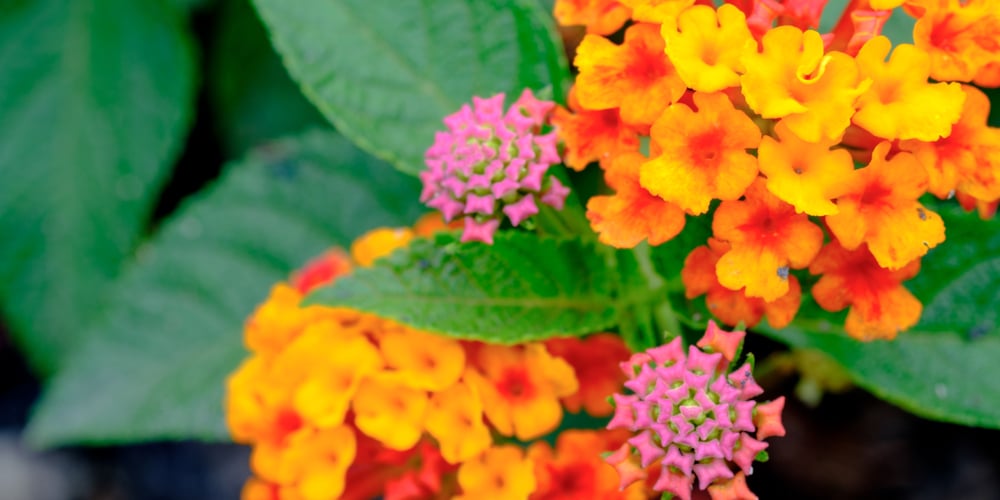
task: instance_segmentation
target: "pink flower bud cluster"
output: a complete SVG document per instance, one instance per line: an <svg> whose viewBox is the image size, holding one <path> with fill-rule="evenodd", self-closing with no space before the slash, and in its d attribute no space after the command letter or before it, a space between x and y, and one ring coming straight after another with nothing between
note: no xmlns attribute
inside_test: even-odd
<svg viewBox="0 0 1000 500"><path fill-rule="evenodd" d="M515 227L537 213L539 201L560 210L570 190L553 177L546 175L550 166L561 161L557 149L557 139L554 133L541 134L541 129L555 103L537 100L530 90L525 90L505 113L503 93L485 99L474 97L472 106L465 105L457 112L444 118L448 131L436 133L435 142L425 153L427 169L420 174L423 185L421 201L440 211L447 222L462 217L465 221L462 241L482 241L490 244L504 214Z"/></svg>
<svg viewBox="0 0 1000 500"><path fill-rule="evenodd" d="M745 476L751 474L753 461L768 445L761 440L771 436L783 436L785 431L780 419L784 397L761 405L751 399L763 392L752 376L749 362L729 374L728 368L743 339L744 332L724 332L713 321L701 342L685 351L680 336L667 344L634 355L621 366L629 379L624 385L632 394L614 394L615 414L608 425L608 429L625 428L635 433L620 449L605 459L619 470L623 487L646 477L646 470L658 462L661 471L653 489L690 500L695 477L701 490L708 489L714 499L731 498L756 498L746 489ZM733 465L740 471L734 474Z"/></svg>

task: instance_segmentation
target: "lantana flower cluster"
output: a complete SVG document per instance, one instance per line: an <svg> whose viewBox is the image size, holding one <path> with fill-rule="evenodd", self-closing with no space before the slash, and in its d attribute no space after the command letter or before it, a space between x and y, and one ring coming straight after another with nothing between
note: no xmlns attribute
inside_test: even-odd
<svg viewBox="0 0 1000 500"><path fill-rule="evenodd" d="M859 0L850 2L831 33L816 32L825 0L738 0L717 7L693 0L556 0L555 15L565 25L585 25L587 32L575 52L577 75L566 109L558 107L553 117L568 166L579 170L597 161L614 193L591 198L586 215L604 243L626 249L645 241L658 246L682 232L687 216L711 216L712 239L687 255L682 275L688 298L705 295L709 310L724 323L755 325L766 315L771 326L780 328L793 320L801 301L800 270L819 276L810 290L815 301L829 312L849 308L844 329L858 339L891 338L919 321L922 305L901 283L917 275L923 255L946 239L942 218L919 201L925 193L979 207L982 214L992 214L1000 197L1000 130L986 125L990 101L976 86L1000 86L1000 6L993 0ZM893 45L879 31L890 15L915 17L914 43ZM624 29L620 44L608 36Z"/></svg>
<svg viewBox="0 0 1000 500"><path fill-rule="evenodd" d="M414 229L377 229L353 243L350 256L341 251L330 251L294 275L289 283L279 283L246 323L245 344L252 354L229 379L226 404L227 423L235 441L252 445L251 466L255 476L244 488L244 500L289 500L445 498L538 499L567 494L572 498L645 498L649 488L644 483L620 490L615 470L600 459L601 453L621 445L630 436L627 431L582 430L561 433L555 447L538 441L526 449L501 442L534 441L558 427L566 410L605 418L614 411L607 399L626 380L617 368L630 354L618 335L602 334L509 346L461 341L408 327L384 318L347 309L301 304L305 293L317 286L331 283L357 266L366 266L419 235L441 228L443 223L424 221Z"/></svg>
<svg viewBox="0 0 1000 500"><path fill-rule="evenodd" d="M606 460L618 469L623 487L648 478L648 467L658 466L654 489L686 500L690 500L696 477L698 489L708 490L713 500L757 498L748 489L745 476L753 473L752 466L768 446L762 439L786 434L781 419L784 397L765 403L757 403L752 399L764 392L752 377L752 367L749 362L730 372L730 366L736 357L744 335L743 331L726 332L710 321L707 331L697 345L689 346L686 353L680 336L664 345L633 355L621 368L630 379L624 384L630 394L614 394L616 411L607 428L629 430L636 434Z"/></svg>
<svg viewBox="0 0 1000 500"><path fill-rule="evenodd" d="M446 220L464 219L463 241L480 241L492 243L493 236L505 216L513 226L518 226L539 212L539 202L562 210L569 189L548 173L550 166L561 162L557 149L557 138L554 132L542 133L554 103L537 99L530 90L525 90L509 109L504 109L505 95L501 93L489 98L474 98L472 106L463 105L459 111L444 118L448 131L437 132L433 145L426 151L425 160L428 168L419 175L424 185L420 200L441 212Z"/></svg>

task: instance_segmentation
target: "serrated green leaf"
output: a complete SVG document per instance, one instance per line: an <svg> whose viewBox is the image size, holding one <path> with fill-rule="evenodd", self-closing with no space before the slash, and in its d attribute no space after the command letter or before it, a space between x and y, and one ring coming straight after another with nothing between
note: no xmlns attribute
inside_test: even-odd
<svg viewBox="0 0 1000 500"><path fill-rule="evenodd" d="M211 56L209 85L223 143L228 156L237 157L258 144L327 123L325 119L308 101L299 88L291 79L271 45L266 32L254 9L247 0L227 0L220 9Z"/></svg>
<svg viewBox="0 0 1000 500"><path fill-rule="evenodd" d="M417 183L350 146L346 140L328 132L312 132L298 138L270 144L255 151L243 162L231 165L213 188L186 204L145 248L114 289L116 307L88 332L88 342L74 353L44 393L30 423L27 434L33 443L47 446L71 443L110 443L168 439L227 439L222 413L224 379L245 356L241 332L244 319L267 294L270 287L308 259L334 245L346 246L360 233L378 225L409 225L420 214Z"/></svg>
<svg viewBox="0 0 1000 500"><path fill-rule="evenodd" d="M403 323L455 337L505 343L514 343L563 335L579 335L600 331L616 324L622 304L638 299L620 289L617 274L597 244L574 239L560 240L511 231L498 233L492 246L479 243L459 243L455 234L441 234L432 239L415 241L408 249L398 251L367 269L362 269L310 295L306 302L351 307L397 320Z"/></svg>
<svg viewBox="0 0 1000 500"><path fill-rule="evenodd" d="M990 375L1000 357L1000 292L1000 220L982 221L972 214L966 214L952 205L943 205L939 210L946 223L947 241L933 250L923 259L921 273L907 285L925 306L922 319L914 329L899 334L895 340L864 343L851 339L841 330L840 323L814 317L797 319L790 328L779 330L760 328L761 332L794 346L819 349L842 365L856 383L874 394L911 412L928 418L982 427L1000 428L1000 381Z"/></svg>
<svg viewBox="0 0 1000 500"><path fill-rule="evenodd" d="M365 0L253 0L287 68L313 102L338 129L364 149L412 174L423 170L423 154L442 125L442 119L476 95L486 96L505 91L512 100L524 88L541 89L552 86L556 99L561 99L568 81L568 66L552 21L535 0L427 0L399 2L373 2Z"/></svg>
<svg viewBox="0 0 1000 500"><path fill-rule="evenodd" d="M141 237L159 189L184 138L190 119L195 87L193 44L180 15L164 2L149 0L39 0L5 3L0 18L0 170L0 306L12 332L36 369L49 374L77 341L82 327L101 306L106 288Z"/></svg>

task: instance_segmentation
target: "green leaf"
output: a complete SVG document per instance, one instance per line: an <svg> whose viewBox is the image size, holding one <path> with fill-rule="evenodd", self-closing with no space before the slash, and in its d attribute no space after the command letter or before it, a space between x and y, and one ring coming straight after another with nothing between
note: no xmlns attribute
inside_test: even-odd
<svg viewBox="0 0 1000 500"><path fill-rule="evenodd" d="M947 241L930 252L923 262L920 274L907 284L925 306L921 322L911 331L900 333L895 340L864 343L849 338L841 329L840 323L818 318L799 318L791 327L781 330L761 328L761 332L794 346L820 349L845 367L854 381L877 396L924 417L967 425L1000 428L1000 380L991 376L1000 355L1000 220L985 222L951 205L941 204L940 211L947 228Z"/></svg>
<svg viewBox="0 0 1000 500"><path fill-rule="evenodd" d="M617 275L595 243L574 239L560 240L519 232L498 232L492 246L479 243L459 243L455 234L441 234L432 239L414 241L408 249L398 251L367 269L362 269L310 295L306 302L351 307L397 320L403 323L455 337L505 343L514 343L564 335L580 335L608 328L616 324L622 305L637 298L621 293Z"/></svg>
<svg viewBox="0 0 1000 500"><path fill-rule="evenodd" d="M424 0L405 3L361 0L253 0L287 68L311 100L338 129L364 149L413 175L423 169L423 156L436 131L443 128L442 119L476 95L489 96L499 92L508 92L509 102L525 88L540 89L552 86L556 99L561 99L570 77L561 44L550 17L535 0Z"/></svg>
<svg viewBox="0 0 1000 500"><path fill-rule="evenodd" d="M410 225L420 214L417 183L350 146L347 141L329 132L312 132L298 138L262 146L241 163L230 165L215 186L188 203L168 221L123 276L113 292L117 306L88 332L88 342L75 352L42 397L29 426L29 438L38 445L128 442L161 439L228 439L222 415L224 379L246 355L242 345L242 323L255 306L265 298L270 287L313 256L334 245L346 246L360 233L378 225Z"/></svg>
<svg viewBox="0 0 1000 500"><path fill-rule="evenodd" d="M220 13L210 59L211 77L208 82L223 142L228 156L235 157L263 142L288 135L327 122L309 102L291 79L271 45L263 26L256 13L247 0L229 0L224 3Z"/></svg>
<svg viewBox="0 0 1000 500"><path fill-rule="evenodd" d="M141 237L158 192L181 145L191 118L195 85L193 44L180 15L164 2L151 0L41 0L6 2L0 20L0 150L0 303L10 328L36 369L49 374L78 340L82 327L103 305L104 292Z"/></svg>

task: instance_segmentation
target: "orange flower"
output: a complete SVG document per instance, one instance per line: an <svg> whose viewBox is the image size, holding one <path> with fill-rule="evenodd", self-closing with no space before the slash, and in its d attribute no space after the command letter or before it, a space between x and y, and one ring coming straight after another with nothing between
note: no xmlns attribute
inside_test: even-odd
<svg viewBox="0 0 1000 500"><path fill-rule="evenodd" d="M747 297L742 290L734 291L720 284L717 277L716 266L720 256L729 250L729 244L710 237L708 245L695 248L685 260L681 275L686 291L686 298L691 299L701 295L706 295L706 304L710 312L722 322L733 327L741 322L750 327L757 325L766 313L770 325L775 328L781 328L788 325L795 316L801 301L801 288L795 276L789 276L787 294L771 302L767 302L762 299Z"/></svg>
<svg viewBox="0 0 1000 500"><path fill-rule="evenodd" d="M758 497L749 490L744 473L740 471L735 476L720 483L709 486L708 491L712 500L758 500Z"/></svg>
<svg viewBox="0 0 1000 500"><path fill-rule="evenodd" d="M357 317L359 313L349 313L319 306L299 307L303 294L285 283L280 283L275 285L266 301L258 307L246 322L244 341L249 350L265 356L273 356L279 353L300 334L303 328L312 323L339 315Z"/></svg>
<svg viewBox="0 0 1000 500"><path fill-rule="evenodd" d="M383 376L374 376L363 381L354 396L352 408L355 416L355 423L359 430L393 450L408 450L417 444L424 430L424 422L429 400L427 392L407 386L403 377Z"/></svg>
<svg viewBox="0 0 1000 500"><path fill-rule="evenodd" d="M760 130L744 112L736 109L725 94L694 93L693 98L697 111L681 103L670 105L651 128L651 137L662 151L660 155L643 164L640 169L640 184L651 193L679 206L692 215L699 215L706 212L712 199L730 200L739 198L757 175L758 168L757 159L746 151L758 147L761 139Z"/></svg>
<svg viewBox="0 0 1000 500"><path fill-rule="evenodd" d="M804 32L793 26L780 26L767 32L762 39L763 52L748 49L742 56L746 71L741 79L743 95L751 109L766 119L782 118L796 135L810 142L818 142L822 139L838 140L848 126L855 109L856 98L866 90L870 82L862 79L855 60L846 54L834 51L824 54L824 45L819 33L809 30Z"/></svg>
<svg viewBox="0 0 1000 500"><path fill-rule="evenodd" d="M913 36L916 46L928 52L931 58L931 77L940 81L971 81L987 65L1000 61L1000 12L994 0L929 0L919 2L914 10L918 18L914 27Z"/></svg>
<svg viewBox="0 0 1000 500"><path fill-rule="evenodd" d="M576 81L576 95L581 106L588 110L601 110L619 108L621 119L628 124L648 126L657 118L666 106L676 101L684 94L686 87L677 74L664 52L664 41L659 32L658 26L647 24L636 24L626 30L624 43L620 46L599 35L586 35L577 50L574 62L579 71Z"/></svg>
<svg viewBox="0 0 1000 500"><path fill-rule="evenodd" d="M475 356L479 370L467 372L466 379L482 399L484 412L489 420L500 433L508 436L513 435L524 441L536 438L556 429L562 417L562 408L558 399L575 393L579 387L571 366L563 360L551 356L542 344L527 344L522 347L504 346L486 344L478 347Z"/></svg>
<svg viewBox="0 0 1000 500"><path fill-rule="evenodd" d="M874 149L872 161L868 166L854 171L845 194L837 199L838 213L826 217L827 226L845 248L854 249L865 242L880 265L890 269L899 269L923 255L945 239L943 220L939 216L919 203L918 199L927 189L927 173L910 153L900 152L890 160L886 160L890 145L884 141Z"/></svg>
<svg viewBox="0 0 1000 500"><path fill-rule="evenodd" d="M806 214L796 214L792 206L783 202L769 192L764 185L764 180L759 178L747 191L743 201L723 201L715 213L712 226L715 238L730 243L730 249L721 256L716 265L716 273L720 284L732 290L744 289L746 297L758 297L768 301L775 301L789 292L789 268L798 269L807 267L822 246L824 236L821 228L810 222Z"/></svg>
<svg viewBox="0 0 1000 500"><path fill-rule="evenodd" d="M901 149L912 152L927 171L930 192L941 198L949 197L954 191L966 193L977 199L989 202L1000 198L1000 129L988 127L987 121L990 111L990 99L981 91L971 86L962 86L966 97L960 119L952 128L951 134L935 142L905 141L900 143Z"/></svg>
<svg viewBox="0 0 1000 500"><path fill-rule="evenodd" d="M640 166L646 159L642 154L629 152L616 157L604 174L608 185L616 191L614 195L598 195L589 199L587 205L587 216L593 228L598 233L600 242L619 248L632 248L644 240L648 240L651 245L658 245L673 238L683 229L685 222L684 212L677 206L651 194L640 185Z"/></svg>
<svg viewBox="0 0 1000 500"><path fill-rule="evenodd" d="M264 450L260 447L255 448L252 463L255 473L267 480L277 484L282 499L323 500L331 498L338 498L344 490L346 471L355 458L356 450L356 439L352 430L346 426L324 430L304 429L295 433L289 440L288 446L280 450L272 457L262 458L259 453Z"/></svg>
<svg viewBox="0 0 1000 500"><path fill-rule="evenodd" d="M812 288L812 296L822 308L829 311L838 311L850 306L844 330L853 337L865 341L876 339L893 339L898 332L912 327L919 319L922 308L920 302L900 283L917 275L920 265L919 260L914 260L901 269L894 271L883 268L866 248L848 250L835 241L824 247L810 267L810 273L823 275Z"/></svg>
<svg viewBox="0 0 1000 500"><path fill-rule="evenodd" d="M545 342L546 348L553 356L563 359L571 365L579 382L579 391L562 398L563 405L569 412L576 413L584 409L589 415L601 417L611 415L613 408L607 400L610 395L618 391L625 378L619 367L620 363L628 360L631 354L619 335L602 333L589 336L584 339L574 338L551 339Z"/></svg>
<svg viewBox="0 0 1000 500"><path fill-rule="evenodd" d="M563 156L565 164L576 171L582 170L591 162L600 161L602 168L606 168L617 155L629 151L639 151L640 144L637 131L621 122L617 109L594 111L583 110L576 99L576 90L574 86L568 97L568 102L571 112L561 107L556 108L551 119L560 139L564 143L565 149Z"/></svg>
<svg viewBox="0 0 1000 500"><path fill-rule="evenodd" d="M834 214L838 211L832 200L842 194L846 188L845 179L849 178L855 168L850 153L844 149L829 149L836 143L832 141L810 142L804 141L789 130L786 123L780 121L775 128L776 140L768 135L763 138L758 151L761 172L767 176L766 188L779 199L792 205L798 213L818 216Z"/></svg>
<svg viewBox="0 0 1000 500"><path fill-rule="evenodd" d="M534 475L533 464L530 458L525 457L522 449L512 444L491 448L475 459L463 463L458 470L458 481L463 493L455 500L478 500L482 499L509 500L524 500L536 489L536 481Z"/></svg>
<svg viewBox="0 0 1000 500"><path fill-rule="evenodd" d="M877 136L887 139L918 139L924 141L934 141L949 134L954 123L958 121L965 98L960 85L955 83L929 83L930 57L922 50L908 44L897 45L888 62L884 60L889 54L891 43L887 37L879 36L868 41L855 58L863 74L873 80L872 87L858 98L859 109L853 118L853 122Z"/></svg>
<svg viewBox="0 0 1000 500"><path fill-rule="evenodd" d="M621 3L632 9L632 19L639 22L660 23L666 22L674 18L685 9L695 3L695 0L617 0Z"/></svg>
<svg viewBox="0 0 1000 500"><path fill-rule="evenodd" d="M630 10L616 0L556 0L554 7L554 16L559 25L568 26L581 25L585 26L588 34L609 35L621 28L631 15Z"/></svg>
<svg viewBox="0 0 1000 500"><path fill-rule="evenodd" d="M619 447L630 435L626 432L583 430L569 430L559 433L555 450L545 441L534 442L527 452L534 463L535 476L538 484L536 491L528 498L532 500L579 500L588 499L643 500L647 498L643 483L637 482L623 490L619 490L619 478L616 469L601 458L601 454Z"/></svg>
<svg viewBox="0 0 1000 500"><path fill-rule="evenodd" d="M753 39L744 14L733 5L725 4L716 11L711 7L704 5L695 5L682 12L675 22L665 22L662 26L662 34L667 43L666 52L683 82L695 91L714 92L739 85L739 75L744 71L741 58L745 45Z"/></svg>

